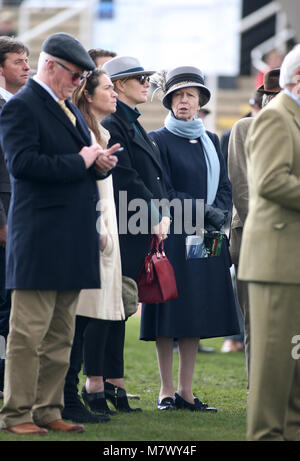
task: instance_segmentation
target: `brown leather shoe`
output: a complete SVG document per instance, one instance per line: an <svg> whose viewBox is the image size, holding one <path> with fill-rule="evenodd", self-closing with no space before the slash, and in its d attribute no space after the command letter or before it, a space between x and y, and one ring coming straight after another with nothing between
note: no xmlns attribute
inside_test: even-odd
<svg viewBox="0 0 300 461"><path fill-rule="evenodd" d="M80 424L73 424L67 423L60 419L51 422L46 425L45 426L45 427L54 431L65 432L84 432L85 430L84 426Z"/></svg>
<svg viewBox="0 0 300 461"><path fill-rule="evenodd" d="M45 428L40 427L32 423L22 423L24 424L20 424L12 426L11 426L3 430L5 431L20 435L30 435L37 434L44 435L48 434L48 430Z"/></svg>

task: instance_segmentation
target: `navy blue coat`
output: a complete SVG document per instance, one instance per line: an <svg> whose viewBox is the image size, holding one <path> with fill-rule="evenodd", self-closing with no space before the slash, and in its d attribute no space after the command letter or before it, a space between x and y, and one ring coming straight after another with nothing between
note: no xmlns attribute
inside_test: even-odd
<svg viewBox="0 0 300 461"><path fill-rule="evenodd" d="M97 175L93 167L87 170L82 157L77 154L83 147L91 144L90 132L79 110L69 102L66 102L77 118L76 129L64 112L46 90L30 78L24 89L19 92L4 106L0 120L1 141L12 185L12 195L8 219L7 258L6 283L9 289L69 290L100 287L99 260L99 236L96 229L98 192L96 181Z"/></svg>
<svg viewBox="0 0 300 461"><path fill-rule="evenodd" d="M146 340L153 340L160 336L175 337L199 337L204 338L233 335L240 331L236 314L235 300L232 285L230 271L231 262L227 242L223 246L221 255L214 258L186 260L185 243L186 233L176 234L171 232L165 244L166 253L172 263L175 273L179 295L178 299L161 304L147 304L142 307L141 329L140 338ZM161 152L169 200L176 199L206 199L207 193L207 172L205 158L200 140L194 144L190 143L188 139L174 135L165 128L150 132L150 137L156 142ZM224 159L220 147L217 135L207 132L215 146L220 162L220 174L219 185L215 201L213 205L225 210L230 210L232 205L231 185L227 175Z"/></svg>

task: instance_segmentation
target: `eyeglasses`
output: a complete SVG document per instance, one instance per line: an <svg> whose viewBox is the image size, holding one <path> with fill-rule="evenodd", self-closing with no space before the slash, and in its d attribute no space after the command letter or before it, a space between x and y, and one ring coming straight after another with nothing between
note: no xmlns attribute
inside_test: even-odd
<svg viewBox="0 0 300 461"><path fill-rule="evenodd" d="M69 72L72 76L72 81L74 82L79 79L82 80L87 77L90 73L91 72L78 73L80 72L75 72L68 68L67 66L60 62L56 60L54 60L54 62Z"/></svg>
<svg viewBox="0 0 300 461"><path fill-rule="evenodd" d="M143 85L147 82L148 84L150 81L150 77L145 75L137 75L139 76L134 76L133 78L139 81L140 84Z"/></svg>

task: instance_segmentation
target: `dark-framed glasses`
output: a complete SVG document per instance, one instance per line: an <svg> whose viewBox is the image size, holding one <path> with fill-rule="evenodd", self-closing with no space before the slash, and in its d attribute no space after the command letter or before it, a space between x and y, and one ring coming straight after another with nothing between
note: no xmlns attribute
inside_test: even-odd
<svg viewBox="0 0 300 461"><path fill-rule="evenodd" d="M137 75L139 76L134 76L133 78L139 81L140 84L143 85L147 82L148 84L150 81L150 77L145 75Z"/></svg>
<svg viewBox="0 0 300 461"><path fill-rule="evenodd" d="M81 73L79 72L75 72L73 71L60 61L54 60L54 62L66 70L70 73L72 77L72 81L74 82L79 79L82 80L87 77L90 73L91 72L85 72Z"/></svg>

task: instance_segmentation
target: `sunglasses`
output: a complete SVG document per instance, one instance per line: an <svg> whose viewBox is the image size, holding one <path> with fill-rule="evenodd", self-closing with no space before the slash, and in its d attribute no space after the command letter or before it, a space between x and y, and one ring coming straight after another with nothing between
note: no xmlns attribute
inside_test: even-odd
<svg viewBox="0 0 300 461"><path fill-rule="evenodd" d="M80 72L75 72L68 68L67 66L60 62L56 60L54 60L54 62L66 70L70 73L72 77L72 81L74 82L79 79L82 80L87 77L90 73L91 72L78 73Z"/></svg>
<svg viewBox="0 0 300 461"><path fill-rule="evenodd" d="M150 77L145 75L140 75L138 76L134 76L133 78L139 81L140 84L143 85L147 82L148 84L150 81Z"/></svg>

